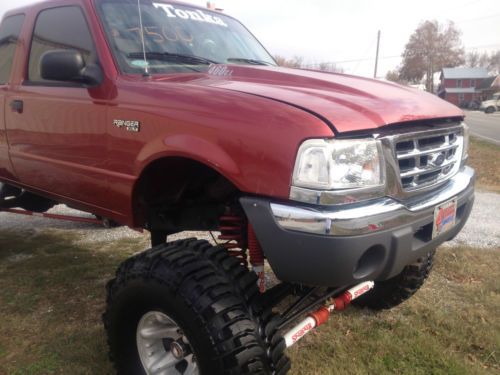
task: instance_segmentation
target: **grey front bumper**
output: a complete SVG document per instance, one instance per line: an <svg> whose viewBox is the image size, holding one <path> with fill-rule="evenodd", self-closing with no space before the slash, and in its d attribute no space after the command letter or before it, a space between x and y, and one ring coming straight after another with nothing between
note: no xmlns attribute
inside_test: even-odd
<svg viewBox="0 0 500 375"><path fill-rule="evenodd" d="M404 267L456 235L460 231L467 220L473 205L475 173L471 168L466 167L439 189L403 203L387 197L376 200L347 205L323 207L272 202L266 199L245 197L241 199L241 203L255 231L270 264L279 279L283 281L311 285L336 286L353 284L365 280L383 280L391 278L401 272ZM435 238L431 238L434 216L434 209L437 205L457 197L458 204L455 228Z"/></svg>

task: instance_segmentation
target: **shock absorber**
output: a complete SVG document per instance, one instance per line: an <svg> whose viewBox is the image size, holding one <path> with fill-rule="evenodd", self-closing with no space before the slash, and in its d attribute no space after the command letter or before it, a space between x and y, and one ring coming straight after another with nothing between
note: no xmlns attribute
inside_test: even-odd
<svg viewBox="0 0 500 375"><path fill-rule="evenodd" d="M251 224L249 222L248 227L248 246L250 258L250 262L252 266L253 271L257 274L258 278L258 286L261 293L264 293L266 290L265 280L264 257L263 251L261 246L257 238L254 230Z"/></svg>
<svg viewBox="0 0 500 375"><path fill-rule="evenodd" d="M325 323L329 318L330 314L334 311L344 310L352 301L373 289L375 285L373 281L366 281L355 286L346 291L339 296L328 301L326 305L311 313L304 320L284 334L283 339L277 346L281 346L281 349L288 348L293 345L307 334L317 327Z"/></svg>
<svg viewBox="0 0 500 375"><path fill-rule="evenodd" d="M220 223L220 228L219 230L221 233L218 239L226 242L222 245L228 250L228 253L236 258L245 266L247 265L247 258L245 242L245 232L246 224L243 218L229 211L219 219Z"/></svg>

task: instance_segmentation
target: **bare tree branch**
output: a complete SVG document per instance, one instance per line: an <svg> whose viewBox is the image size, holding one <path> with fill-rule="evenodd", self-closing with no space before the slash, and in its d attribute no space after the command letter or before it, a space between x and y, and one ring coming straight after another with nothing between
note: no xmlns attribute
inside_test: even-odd
<svg viewBox="0 0 500 375"><path fill-rule="evenodd" d="M464 64L464 50L461 44L461 33L451 21L444 26L435 21L423 21L411 36L402 55L403 59L402 65L399 72L400 78L409 82L418 83L426 76L426 87L428 91L433 92L433 74L445 67L455 67Z"/></svg>

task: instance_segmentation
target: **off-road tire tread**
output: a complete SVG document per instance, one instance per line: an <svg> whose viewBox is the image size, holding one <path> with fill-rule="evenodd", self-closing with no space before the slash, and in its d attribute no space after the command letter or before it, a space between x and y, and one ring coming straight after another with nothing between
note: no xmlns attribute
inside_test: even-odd
<svg viewBox="0 0 500 375"><path fill-rule="evenodd" d="M163 285L183 297L183 299L200 318L203 323L204 334L212 341L214 350L217 354L213 361L222 369L220 374L268 374L272 371L265 349L258 334L257 324L248 312L246 300L234 291L233 282L215 267L213 263L200 256L200 248L211 250L205 244L190 238L158 246L128 259L121 264L116 273L116 277L107 284L107 308L103 316L104 325L108 335L108 342L110 349L110 358L114 363L119 375L122 371L113 354L120 344L114 341L110 332L112 328L111 313L116 296L128 286L130 282L138 279ZM223 260L229 270L235 268L232 261ZM211 254L222 259L220 252L212 250ZM239 270L234 270L233 273L244 274Z"/></svg>
<svg viewBox="0 0 500 375"><path fill-rule="evenodd" d="M365 307L374 310L383 310L390 309L399 305L414 295L422 286L432 270L435 250L432 250L423 257L418 259L415 263L406 266L400 274L393 278L385 281L377 281L373 290L357 299L352 304L361 307Z"/></svg>
<svg viewBox="0 0 500 375"><path fill-rule="evenodd" d="M258 323L261 328L261 338L271 350L271 337L265 335L265 328L272 319L276 316L263 298L258 288L257 283L258 279L255 273L250 271L235 258L231 256L223 246L213 246L208 242L203 240L199 240L193 243L194 247L201 257L211 262L222 275L233 281L233 286L236 293L240 294L244 298L248 308L254 320ZM291 369L291 363L289 358L285 355L284 350L281 350L276 361L270 358L273 373L278 374L285 374Z"/></svg>

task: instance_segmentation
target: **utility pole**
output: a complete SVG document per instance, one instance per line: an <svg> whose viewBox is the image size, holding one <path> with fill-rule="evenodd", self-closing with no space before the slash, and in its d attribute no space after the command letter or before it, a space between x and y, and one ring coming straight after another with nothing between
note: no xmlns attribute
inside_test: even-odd
<svg viewBox="0 0 500 375"><path fill-rule="evenodd" d="M376 80L377 76L378 66L379 55L380 39L381 35L381 31L380 30L378 31L377 40L376 56L375 61L374 77Z"/></svg>

